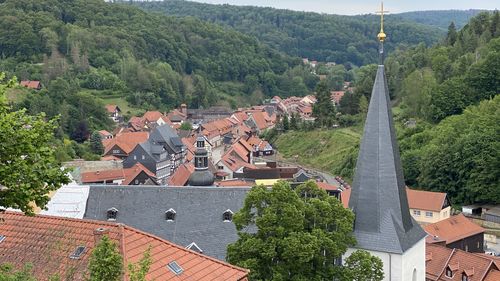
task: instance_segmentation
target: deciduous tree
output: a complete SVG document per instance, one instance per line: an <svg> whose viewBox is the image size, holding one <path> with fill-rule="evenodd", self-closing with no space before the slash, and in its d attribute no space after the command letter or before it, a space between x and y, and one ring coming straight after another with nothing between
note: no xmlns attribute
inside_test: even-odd
<svg viewBox="0 0 500 281"><path fill-rule="evenodd" d="M66 172L55 159L54 148L50 145L54 137L53 133L57 125L57 119L47 120L44 114L33 116L27 115L25 110L14 111L6 104L5 91L6 87L15 83L15 80L1 84L5 74L0 73L0 192L0 205L4 208L14 208L19 209L28 214L33 214L33 202L37 206L43 208L49 200L48 193L58 189L61 185L69 182Z"/></svg>
<svg viewBox="0 0 500 281"><path fill-rule="evenodd" d="M110 281L120 281L123 273L123 264L122 257L119 252L115 243L108 236L104 235L101 239L97 245L93 250L90 258L88 267L89 273L89 281L101 281L105 280Z"/></svg>

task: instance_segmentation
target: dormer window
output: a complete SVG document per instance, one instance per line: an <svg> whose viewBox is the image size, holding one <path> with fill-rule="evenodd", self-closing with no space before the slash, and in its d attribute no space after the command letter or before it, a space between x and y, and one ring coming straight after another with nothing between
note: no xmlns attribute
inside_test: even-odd
<svg viewBox="0 0 500 281"><path fill-rule="evenodd" d="M113 208L108 209L107 212L107 220L110 221L115 221L117 217L118 210L117 209L113 207Z"/></svg>
<svg viewBox="0 0 500 281"><path fill-rule="evenodd" d="M231 222L232 220L233 215L234 213L229 209L227 210L223 213L223 221L226 222Z"/></svg>
<svg viewBox="0 0 500 281"><path fill-rule="evenodd" d="M465 281L469 281L469 278L465 272L463 273L462 274L462 279L460 280Z"/></svg>
<svg viewBox="0 0 500 281"><path fill-rule="evenodd" d="M203 250L194 242L193 242L187 246L186 249L188 249L199 253L203 253Z"/></svg>
<svg viewBox="0 0 500 281"><path fill-rule="evenodd" d="M166 220L169 221L173 221L175 220L176 212L175 210L171 208L172 209L170 209L165 212Z"/></svg>
<svg viewBox="0 0 500 281"><path fill-rule="evenodd" d="M452 278L453 276L453 271L449 268L451 267L447 267L446 270L446 274L445 272L446 277Z"/></svg>

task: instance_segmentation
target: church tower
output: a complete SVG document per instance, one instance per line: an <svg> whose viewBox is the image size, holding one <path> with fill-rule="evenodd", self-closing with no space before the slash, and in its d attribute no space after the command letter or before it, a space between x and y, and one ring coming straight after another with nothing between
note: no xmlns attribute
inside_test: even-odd
<svg viewBox="0 0 500 281"><path fill-rule="evenodd" d="M189 186L212 186L214 182L214 177L208 168L208 153L205 147L205 139L200 133L196 140L195 163L195 171L191 175L188 182Z"/></svg>
<svg viewBox="0 0 500 281"><path fill-rule="evenodd" d="M381 30L378 36L380 47L379 53L380 61L374 83L355 173L349 205L355 215L354 234L357 241L356 249L348 249L347 256L357 249L367 250L373 255L378 256L384 262L384 280L391 281L425 281L425 238L426 234L411 216L409 210L402 166L393 121L387 82L383 62L384 53L383 46L386 36L383 30L383 17L384 11L382 4L381 16L382 14Z"/></svg>

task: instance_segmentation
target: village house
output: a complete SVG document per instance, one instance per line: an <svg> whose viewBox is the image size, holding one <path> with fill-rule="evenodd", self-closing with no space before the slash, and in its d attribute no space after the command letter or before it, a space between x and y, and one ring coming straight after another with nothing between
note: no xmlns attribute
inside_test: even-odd
<svg viewBox="0 0 500 281"><path fill-rule="evenodd" d="M425 262L426 268L425 281L496 281L500 280L500 258L497 258L483 254L471 253L458 249L451 249L438 244L432 244L426 243L426 253Z"/></svg>
<svg viewBox="0 0 500 281"><path fill-rule="evenodd" d="M139 262L143 257L145 252L150 248L151 264L149 272L145 276L147 280L165 281L170 280L221 280L246 281L249 271L203 255L195 244L179 246L162 238L123 224L121 218L122 214L127 212L120 207L103 211L105 215L115 215L117 223L110 219L103 221L85 220L39 215L33 217L14 212L7 212L0 214L2 221L0 225L1 241L0 254L3 263L10 263L17 269L22 269L28 262L32 267L31 272L37 280L44 281L57 274L73 281L80 281L87 280L88 268L90 257L97 244L106 236L116 243L122 257L124 265ZM125 280L129 280L128 271L125 271ZM149 210L149 206L145 206L140 210ZM134 206L129 207L137 213ZM180 212L178 217L184 217Z"/></svg>
<svg viewBox="0 0 500 281"><path fill-rule="evenodd" d="M410 212L413 218L422 225L439 222L440 221L449 218L451 213L451 204L446 194L447 193L424 191L407 188L407 193Z"/></svg>
<svg viewBox="0 0 500 281"><path fill-rule="evenodd" d="M125 178L123 171L123 169L115 169L111 170L108 170L87 172L81 173L81 180L82 184L112 184L117 185L122 184Z"/></svg>
<svg viewBox="0 0 500 281"><path fill-rule="evenodd" d="M341 100L345 94L345 91L331 91L331 99L333 104L338 106L339 105Z"/></svg>
<svg viewBox="0 0 500 281"><path fill-rule="evenodd" d="M134 149L137 145L141 143L146 141L149 137L149 132L124 132L126 133L121 133L110 139L103 139L102 143L104 147L104 156L115 156L116 158L123 159L127 157Z"/></svg>
<svg viewBox="0 0 500 281"><path fill-rule="evenodd" d="M138 162L130 168L124 168L123 171L124 175L124 179L121 185L157 185L156 180L155 174L150 171L145 166Z"/></svg>
<svg viewBox="0 0 500 281"><path fill-rule="evenodd" d="M155 174L156 179L159 184L166 184L167 179L185 160L186 152L185 147L175 131L168 125L161 125L163 126L158 126L150 133L148 140L138 145L134 148L123 162L124 168L129 168L133 166L138 162L145 166L148 170Z"/></svg>
<svg viewBox="0 0 500 281"><path fill-rule="evenodd" d="M460 214L432 224L428 224L423 229L431 236L427 239L427 243L437 243L446 245L446 247L454 249L460 249L467 252L484 253L484 235L485 229L474 223L462 214Z"/></svg>
<svg viewBox="0 0 500 281"><path fill-rule="evenodd" d="M274 150L273 148L267 141L263 140L256 136L251 136L246 140L249 145L252 146L252 153L254 157L267 156L273 155L274 154Z"/></svg>
<svg viewBox="0 0 500 281"><path fill-rule="evenodd" d="M109 117L116 123L122 121L121 109L116 105L112 104L104 105Z"/></svg>
<svg viewBox="0 0 500 281"><path fill-rule="evenodd" d="M41 90L42 86L41 82L39 81L24 80L20 82L20 86L25 87L29 89L37 90Z"/></svg>
<svg viewBox="0 0 500 281"><path fill-rule="evenodd" d="M98 131L98 132L102 140L112 139L113 138L113 134L109 132L106 130L102 130Z"/></svg>

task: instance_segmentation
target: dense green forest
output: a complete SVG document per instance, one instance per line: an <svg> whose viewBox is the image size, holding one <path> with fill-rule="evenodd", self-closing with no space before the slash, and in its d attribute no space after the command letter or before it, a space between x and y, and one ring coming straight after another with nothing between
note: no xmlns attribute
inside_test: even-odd
<svg viewBox="0 0 500 281"><path fill-rule="evenodd" d="M500 13L480 13L468 22L460 32L451 25L444 42L428 49L423 45L405 50L398 50L390 55L385 62L391 95L395 104L394 110L406 182L409 186L430 190L447 192L454 204L485 203L500 203L500 142L498 138L500 134L500 34ZM292 132L278 137L276 143L286 157L300 155L301 163L336 173L347 178L352 178L358 152L358 139L346 142L339 137L343 131L337 131L337 136L331 131L312 132ZM338 109L337 122L343 126L361 125L367 108L367 101L370 97L377 65L367 65L358 69L355 81L355 91L344 96ZM337 147L339 142L351 145L343 145L337 154L322 150L329 147ZM304 137L312 134L318 135L319 142L307 142ZM324 152L317 154L309 152L317 150ZM329 167L327 163L335 164Z"/></svg>
<svg viewBox="0 0 500 281"><path fill-rule="evenodd" d="M102 104L109 101L127 103L141 109L155 109L166 110L183 103L196 108L219 104L233 107L260 102L265 97L295 95L305 95L314 88L318 78L296 58L289 57L260 43L253 37L192 18L179 18L150 14L129 5L112 4L97 0L2 0L0 6L0 70L6 73L8 77L17 76L19 80L40 80L45 87L43 91L28 93L21 92L13 100L20 102L19 107L26 107L30 113L46 112L49 117L61 114L61 134L66 134L79 141L85 138L87 130L106 128L109 124Z"/></svg>
<svg viewBox="0 0 500 281"><path fill-rule="evenodd" d="M377 43L374 39L379 30L379 17L373 15L351 16L332 15L244 6L220 5L215 5L179 0L167 0L169 1L143 2L137 2L133 4L150 11L160 11L169 15L174 15L182 17L191 16L233 28L244 33L255 36L261 41L292 56L297 56L322 61L330 61L339 64L351 63L358 66L376 62L377 58ZM391 27L386 30L389 39L386 45L388 51L392 50L399 44L415 45L421 42L430 45L437 42L444 33L436 27L432 27L399 18L387 17L387 25Z"/></svg>
<svg viewBox="0 0 500 281"><path fill-rule="evenodd" d="M388 16L391 17L399 17L406 20L411 20L422 24L434 26L439 28L443 30L447 30L448 26L453 21L457 28L460 29L467 24L470 19L483 11L481 10L476 10L472 9L470 10L449 10L423 11L407 12Z"/></svg>

